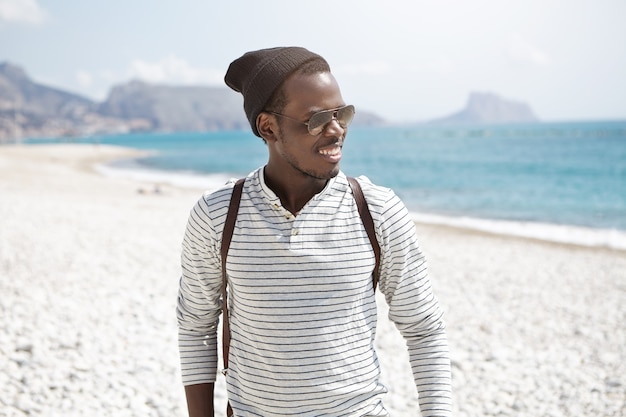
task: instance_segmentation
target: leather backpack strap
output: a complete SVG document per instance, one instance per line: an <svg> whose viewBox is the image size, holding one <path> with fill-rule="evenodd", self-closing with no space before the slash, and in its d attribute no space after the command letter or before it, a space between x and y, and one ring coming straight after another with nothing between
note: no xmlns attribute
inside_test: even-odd
<svg viewBox="0 0 626 417"><path fill-rule="evenodd" d="M230 333L227 298L227 285L226 262L227 256L235 225L245 178L237 181L234 187L225 221L222 235L221 250L222 286L222 311L223 317L222 338L223 352L222 352L224 368L223 372L226 373L228 368L228 363L230 344ZM228 402L227 409L227 416L232 416L232 410Z"/></svg>
<svg viewBox="0 0 626 417"><path fill-rule="evenodd" d="M354 177L347 177L349 183L363 224L365 228L375 256L375 265L373 273L373 288L376 289L379 278L379 271L381 254L381 250L376 237L374 223L365 198L359 183Z"/></svg>

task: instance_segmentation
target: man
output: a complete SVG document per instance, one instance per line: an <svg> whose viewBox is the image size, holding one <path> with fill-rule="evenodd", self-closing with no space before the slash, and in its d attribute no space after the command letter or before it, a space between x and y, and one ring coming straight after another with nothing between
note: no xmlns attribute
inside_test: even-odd
<svg viewBox="0 0 626 417"><path fill-rule="evenodd" d="M377 316L372 277L375 261L372 248L345 175L340 170L342 148L355 108L347 105L325 59L303 48L289 47L251 51L231 63L225 78L226 84L244 96L244 110L254 133L266 142L269 153L268 163L247 176L227 259L229 318L231 339L228 370L226 379L229 402L236 416L388 416L382 401L386 388L382 386L374 343ZM390 307L389 316L406 338L422 416L449 416L451 412L450 366L442 313L433 293L412 221L405 206L392 191L372 184L363 176L360 183L374 221L377 241L381 249L379 288ZM177 310L183 382L191 417L213 415L213 386L217 370L217 324L221 306L222 283L220 245L227 210L233 188L232 184L202 197L191 211L183 243L182 270Z"/></svg>

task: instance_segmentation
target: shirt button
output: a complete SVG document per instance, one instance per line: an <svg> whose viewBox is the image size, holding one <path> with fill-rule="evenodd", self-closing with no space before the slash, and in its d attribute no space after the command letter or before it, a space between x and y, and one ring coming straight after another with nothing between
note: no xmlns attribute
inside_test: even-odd
<svg viewBox="0 0 626 417"><path fill-rule="evenodd" d="M298 229L293 229L291 234L293 235L291 236L295 236L299 234L299 233Z"/></svg>

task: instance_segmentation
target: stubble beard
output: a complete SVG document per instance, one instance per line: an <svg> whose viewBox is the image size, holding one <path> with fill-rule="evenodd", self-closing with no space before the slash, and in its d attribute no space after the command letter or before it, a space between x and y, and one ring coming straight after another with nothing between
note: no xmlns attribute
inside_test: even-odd
<svg viewBox="0 0 626 417"><path fill-rule="evenodd" d="M340 163L336 164L333 168L326 172L323 172L316 170L313 168L308 169L303 167L298 161L296 157L289 153L282 151L281 155L290 166L303 175L301 176L309 177L318 180L324 180L326 181L337 176L340 171ZM281 131L279 136L279 140L284 143L286 143Z"/></svg>
<svg viewBox="0 0 626 417"><path fill-rule="evenodd" d="M328 180L335 177L339 174L340 170L339 163L331 170L324 173L313 169L305 169L299 164L287 155L283 155L287 161L295 170L299 172L304 176L313 178L319 180Z"/></svg>

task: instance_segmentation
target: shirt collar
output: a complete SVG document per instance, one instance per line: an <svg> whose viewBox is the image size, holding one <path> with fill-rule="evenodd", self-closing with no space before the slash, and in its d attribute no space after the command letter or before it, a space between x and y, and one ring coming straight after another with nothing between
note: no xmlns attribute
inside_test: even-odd
<svg viewBox="0 0 626 417"><path fill-rule="evenodd" d="M280 203L279 199L276 195L267 185L264 178L264 166L258 169L256 174L259 182L265 195L270 201L273 204ZM322 191L312 197L312 200L318 200L331 191L333 187L339 176L343 177L345 175L341 171L337 176L330 179Z"/></svg>

